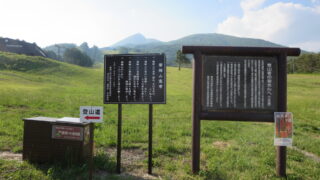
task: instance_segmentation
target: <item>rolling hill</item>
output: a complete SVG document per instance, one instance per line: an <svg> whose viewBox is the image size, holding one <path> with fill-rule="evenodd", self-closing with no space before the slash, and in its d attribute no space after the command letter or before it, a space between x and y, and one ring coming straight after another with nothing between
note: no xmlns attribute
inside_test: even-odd
<svg viewBox="0 0 320 180"><path fill-rule="evenodd" d="M83 44L79 46L71 43L57 44L46 47L45 50L52 51L61 56L62 56L66 49L76 47L93 59L100 63L103 59L103 54L115 54L123 52L124 48L126 53L165 53L167 58L167 65L171 66L175 65L176 52L180 49L185 45L212 46L242 46L271 47L284 47L281 45L277 44L267 41L261 39L245 38L238 37L214 33L199 34L195 34L191 35L175 40L167 42L163 42L155 39L146 38L145 36L140 33L137 33L121 40L111 46L107 47L99 48L95 46L91 48L88 47L87 43L83 43ZM189 58L193 58L190 55Z"/></svg>
<svg viewBox="0 0 320 180"><path fill-rule="evenodd" d="M174 65L175 55L176 57L176 51L180 49L184 45L212 46L246 46L269 47L284 47L281 45L277 44L267 41L260 39L244 38L226 35L214 33L209 33L205 34L195 34L188 36L175 40L167 42L155 41L151 42L147 41L143 41L144 36L140 34L128 37L122 40L115 44L121 44L129 49L134 52L155 53L165 53L167 57L167 65ZM105 50L108 48L103 48L101 49Z"/></svg>

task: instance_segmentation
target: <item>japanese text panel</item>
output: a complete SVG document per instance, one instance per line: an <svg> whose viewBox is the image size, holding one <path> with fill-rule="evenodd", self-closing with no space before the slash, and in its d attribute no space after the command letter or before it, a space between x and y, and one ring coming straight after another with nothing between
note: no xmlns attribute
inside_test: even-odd
<svg viewBox="0 0 320 180"><path fill-rule="evenodd" d="M204 111L254 111L258 112L265 111L275 111L277 106L277 57L260 57L252 56L248 57L240 56L204 56L204 61L203 66L204 70L203 77L203 87L202 106Z"/></svg>
<svg viewBox="0 0 320 180"><path fill-rule="evenodd" d="M165 58L164 54L139 54L133 55L105 55L105 66L104 103L109 104L119 104L123 103L140 104L165 104L166 78L165 73L166 69L165 64Z"/></svg>

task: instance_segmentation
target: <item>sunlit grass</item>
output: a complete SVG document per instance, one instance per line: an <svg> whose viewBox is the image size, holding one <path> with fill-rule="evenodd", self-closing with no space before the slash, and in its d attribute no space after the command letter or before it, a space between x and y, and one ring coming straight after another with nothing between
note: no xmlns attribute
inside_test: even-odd
<svg viewBox="0 0 320 180"><path fill-rule="evenodd" d="M264 123L226 122L210 121L201 121L201 170L200 175L191 175L191 111L192 89L192 70L184 68L179 72L177 68L167 67L167 105L154 105L154 172L165 179L275 179L275 148L273 144L273 124ZM15 152L22 152L23 118L37 116L59 117L70 116L79 117L79 106L88 105L104 106L104 123L96 124L95 135L95 141L96 149L103 149L115 147L116 143L117 123L117 105L103 105L103 67L93 68L83 68L63 63L58 66L24 72L16 71L0 70L0 150L7 150ZM294 120L294 146L320 156L320 75L298 74L300 75L288 75L288 111L293 112ZM139 148L147 152L148 132L148 105L123 105L123 148ZM320 164L289 148L288 153L287 170L289 179L320 179ZM37 176L52 179L59 179L60 170L56 167L52 167L50 171L24 163L18 167L16 172L9 175L16 179L28 176L33 177ZM0 160L0 178L7 178L6 173L14 168L12 162ZM67 172L70 176L81 176L79 167ZM31 169L32 173L27 174L24 168ZM67 177L62 173L60 177ZM109 176L113 178L119 177Z"/></svg>

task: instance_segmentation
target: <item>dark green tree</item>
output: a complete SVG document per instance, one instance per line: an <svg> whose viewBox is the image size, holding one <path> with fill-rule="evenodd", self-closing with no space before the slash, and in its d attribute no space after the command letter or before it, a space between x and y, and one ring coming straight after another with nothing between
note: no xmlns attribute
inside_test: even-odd
<svg viewBox="0 0 320 180"><path fill-rule="evenodd" d="M49 50L50 51L45 51L46 54L48 58L55 59L55 60L59 60L62 58L59 58L57 54L53 51Z"/></svg>
<svg viewBox="0 0 320 180"><path fill-rule="evenodd" d="M176 63L177 63L179 68L178 68L180 72L180 70L182 65L185 64L189 64L191 63L190 59L189 59L185 56L186 55L182 53L181 50L178 50L176 53Z"/></svg>
<svg viewBox="0 0 320 180"><path fill-rule="evenodd" d="M87 55L81 52L79 49L75 48L69 48L71 49L67 49L64 53L63 58L64 61L69 63L79 65L79 66L90 67L93 65L93 62L91 58Z"/></svg>
<svg viewBox="0 0 320 180"><path fill-rule="evenodd" d="M95 45L91 48L90 49L90 55L91 59L95 60L93 61L98 61L102 62L103 60L104 55L103 54L100 49L96 46Z"/></svg>
<svg viewBox="0 0 320 180"><path fill-rule="evenodd" d="M303 54L297 58L291 59L289 59L288 64L288 72L295 73L295 72L302 73L316 73L320 72L320 53L306 53L304 54Z"/></svg>
<svg viewBox="0 0 320 180"><path fill-rule="evenodd" d="M79 47L79 48L81 51L89 56L90 50L90 49L87 42L83 42Z"/></svg>

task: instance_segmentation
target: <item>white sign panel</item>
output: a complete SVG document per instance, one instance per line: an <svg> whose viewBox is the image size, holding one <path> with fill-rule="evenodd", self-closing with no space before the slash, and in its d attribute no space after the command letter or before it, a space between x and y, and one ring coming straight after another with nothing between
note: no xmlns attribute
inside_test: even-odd
<svg viewBox="0 0 320 180"><path fill-rule="evenodd" d="M103 122L103 107L99 106L81 106L80 109L80 121L83 122L91 122L96 123Z"/></svg>
<svg viewBox="0 0 320 180"><path fill-rule="evenodd" d="M276 146L292 146L293 127L293 122L292 113L290 112L276 112L274 113L275 125L274 144Z"/></svg>

